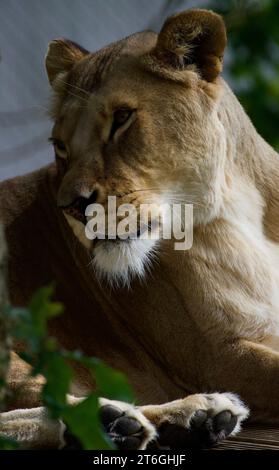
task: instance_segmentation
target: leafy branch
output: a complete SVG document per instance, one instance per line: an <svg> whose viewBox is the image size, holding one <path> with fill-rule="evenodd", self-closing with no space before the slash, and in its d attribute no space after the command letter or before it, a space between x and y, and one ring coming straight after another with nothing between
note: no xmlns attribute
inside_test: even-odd
<svg viewBox="0 0 279 470"><path fill-rule="evenodd" d="M57 316L63 312L62 304L51 301L53 287L43 287L33 297L28 308L15 308L10 306L6 308L5 315L8 322L11 326L11 335L14 339L23 341L25 345L25 351L19 356L31 366L33 377L39 374L45 377L46 382L42 390L41 398L44 405L47 409L51 418L60 419L67 425L71 432L80 442L84 449L110 449L114 448L112 443L104 432L99 419L99 412L98 397L102 396L116 400L133 401L133 394L131 388L123 374L111 368L95 357L88 357L79 351L69 351L60 349L55 339L48 336L47 329L48 320ZM74 406L67 403L67 397L74 374L70 362L75 362L83 365L89 370L96 384L96 390L89 395L85 400ZM14 444L10 439L0 438L0 448L14 448Z"/></svg>

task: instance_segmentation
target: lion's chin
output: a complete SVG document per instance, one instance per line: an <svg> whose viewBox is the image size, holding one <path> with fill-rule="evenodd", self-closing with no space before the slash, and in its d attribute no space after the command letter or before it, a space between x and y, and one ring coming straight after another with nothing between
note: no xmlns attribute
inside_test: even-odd
<svg viewBox="0 0 279 470"><path fill-rule="evenodd" d="M154 239L144 239L142 238L122 240L90 240L86 238L85 233L84 224L78 221L64 212L65 217L73 232L80 242L93 256L90 264L94 269L98 277L105 280L111 285L117 287L124 286L129 287L133 278L137 277L143 280L150 268L155 256L158 240Z"/></svg>
<svg viewBox="0 0 279 470"><path fill-rule="evenodd" d="M138 277L143 279L148 271L154 258L157 241L149 239L129 239L127 240L99 240L96 244L93 251L92 265L99 277L104 279L114 286L124 286L129 287L133 278Z"/></svg>

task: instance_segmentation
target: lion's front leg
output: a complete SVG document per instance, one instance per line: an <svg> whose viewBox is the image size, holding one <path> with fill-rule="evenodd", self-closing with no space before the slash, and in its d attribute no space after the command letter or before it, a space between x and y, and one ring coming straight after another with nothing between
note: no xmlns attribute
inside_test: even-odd
<svg viewBox="0 0 279 470"><path fill-rule="evenodd" d="M47 410L43 407L39 407L28 409L19 409L0 414L0 434L16 440L22 449L82 449L80 442L71 433L65 424L59 420L52 420L48 415ZM100 398L100 420L104 430L119 449L126 450L135 449L133 450L145 449L150 442L154 441L157 436L156 428L144 415L139 408L127 403ZM81 402L84 398L77 398L73 396L68 396L68 401L73 407Z"/></svg>
<svg viewBox="0 0 279 470"><path fill-rule="evenodd" d="M131 448L144 449L153 443L159 446L174 448L193 448L210 447L219 441L239 431L242 422L249 414L248 410L236 395L229 393L216 393L212 394L195 394L180 400L176 400L162 405L153 405L137 407L120 402L114 402L101 399L101 414L103 423L107 432L113 441L121 448L126 449Z"/></svg>
<svg viewBox="0 0 279 470"><path fill-rule="evenodd" d="M118 448L124 450L146 449L150 444L173 448L186 448L209 447L239 430L241 422L248 416L248 411L236 395L214 393L216 394L201 394L191 395L187 398L160 405L152 405L141 407L122 402L100 398L100 418L105 431ZM46 449L79 448L80 446L77 440L71 435L63 422L51 420L43 407L10 411L1 415L0 424L0 432L5 435L16 439L23 448L34 449ZM81 400L71 397L70 401L75 404Z"/></svg>
<svg viewBox="0 0 279 470"><path fill-rule="evenodd" d="M24 449L82 449L80 442L71 433L65 424L60 420L51 420L45 407L38 407L27 409L18 409L0 414L0 435L14 439ZM100 399L100 420L103 427L111 439L119 449L126 450L135 449L145 449L149 443L155 439L157 434L155 428L141 412L141 411L134 406L127 403L104 399ZM77 399L71 397L70 401L73 405L79 403L81 399Z"/></svg>
<svg viewBox="0 0 279 470"><path fill-rule="evenodd" d="M1 414L0 419L0 434L13 439L17 441L22 449L56 449L63 448L65 445L64 434L66 427L61 421L52 420L48 417L48 413L44 407L36 407L38 408L23 409L19 409L7 412Z"/></svg>
<svg viewBox="0 0 279 470"><path fill-rule="evenodd" d="M207 448L212 446L231 435L236 434L240 429L242 421L248 417L249 411L239 398L238 396L231 393L214 393L210 394L195 394L172 402L157 406L147 406L140 409L156 428L158 436L158 442L159 446L167 446L172 449L195 448Z"/></svg>

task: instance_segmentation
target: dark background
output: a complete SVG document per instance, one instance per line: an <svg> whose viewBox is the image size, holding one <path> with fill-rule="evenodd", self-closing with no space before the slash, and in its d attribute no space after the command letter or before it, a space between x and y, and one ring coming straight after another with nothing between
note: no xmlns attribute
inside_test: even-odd
<svg viewBox="0 0 279 470"><path fill-rule="evenodd" d="M47 108L50 91L44 69L44 56L50 39L63 36L74 40L90 50L96 50L108 43L135 32L148 28L158 31L166 17L176 11L194 7L210 8L223 14L228 27L229 37L229 47L226 57L224 74L232 86L259 131L271 144L279 149L279 0L207 0L202 1L178 0L0 0L0 48L1 52L0 75L0 179L14 176L31 170L52 160L52 150L47 142L51 127L47 114Z"/></svg>

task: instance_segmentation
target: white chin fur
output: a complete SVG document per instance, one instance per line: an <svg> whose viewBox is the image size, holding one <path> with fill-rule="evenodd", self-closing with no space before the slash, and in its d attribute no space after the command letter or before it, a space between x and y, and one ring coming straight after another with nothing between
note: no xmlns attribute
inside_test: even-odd
<svg viewBox="0 0 279 470"><path fill-rule="evenodd" d="M124 241L114 240L102 241L98 243L93 252L94 256L92 260L92 264L99 276L105 278L111 284L129 286L132 278L137 276L143 279L146 272L149 268L152 260L154 257L154 252L157 241L149 239L137 239L133 240L129 239Z"/></svg>

